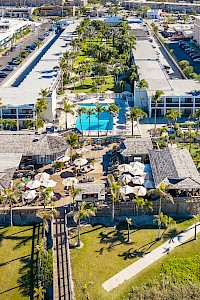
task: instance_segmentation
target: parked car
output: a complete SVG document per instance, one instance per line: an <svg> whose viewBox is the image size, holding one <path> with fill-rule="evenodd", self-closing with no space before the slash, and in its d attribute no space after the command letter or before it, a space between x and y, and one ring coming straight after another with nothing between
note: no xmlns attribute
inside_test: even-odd
<svg viewBox="0 0 200 300"><path fill-rule="evenodd" d="M13 60L12 63L14 65L19 65L20 63L20 61L18 60Z"/></svg>
<svg viewBox="0 0 200 300"><path fill-rule="evenodd" d="M4 71L12 71L16 68L15 67L11 65L7 65L3 70Z"/></svg>
<svg viewBox="0 0 200 300"><path fill-rule="evenodd" d="M192 57L193 61L198 58L200 58L200 55L196 55Z"/></svg>
<svg viewBox="0 0 200 300"><path fill-rule="evenodd" d="M200 62L200 56L199 58L195 58L194 61L195 62Z"/></svg>
<svg viewBox="0 0 200 300"><path fill-rule="evenodd" d="M6 78L8 74L4 72L0 72L0 78Z"/></svg>

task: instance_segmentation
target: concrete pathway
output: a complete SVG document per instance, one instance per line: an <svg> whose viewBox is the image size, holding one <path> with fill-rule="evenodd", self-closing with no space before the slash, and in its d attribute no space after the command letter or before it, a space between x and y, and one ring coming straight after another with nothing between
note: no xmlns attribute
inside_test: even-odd
<svg viewBox="0 0 200 300"><path fill-rule="evenodd" d="M165 255L178 246L182 244L194 236L194 225L193 225L187 229L183 232L176 236L177 237L172 238L151 252L142 258L138 260L112 277L103 283L102 286L108 293L120 285L134 276L147 267ZM199 221L197 228L197 233L199 233L200 231L200 223Z"/></svg>

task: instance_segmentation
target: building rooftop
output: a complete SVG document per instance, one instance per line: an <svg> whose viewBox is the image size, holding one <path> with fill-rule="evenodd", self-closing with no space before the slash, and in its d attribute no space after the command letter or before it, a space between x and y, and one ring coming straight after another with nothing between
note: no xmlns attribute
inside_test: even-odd
<svg viewBox="0 0 200 300"><path fill-rule="evenodd" d="M99 200L104 200L105 194L105 184L98 184L88 183L83 183L81 184L77 184L76 187L81 189L81 191L75 198L75 200L83 200L82 197L83 194L99 194Z"/></svg>
<svg viewBox="0 0 200 300"><path fill-rule="evenodd" d="M0 139L1 140L0 147L0 154L3 153L9 154L10 153L19 153L26 156L39 155L52 155L55 153L64 152L67 148L67 144L65 139L61 137L50 134L36 135L31 132L25 132L21 131L19 132L0 132Z"/></svg>
<svg viewBox="0 0 200 300"><path fill-rule="evenodd" d="M9 187L11 181L15 171L19 167L22 156L22 154L18 153L0 153L0 189L5 189Z"/></svg>
<svg viewBox="0 0 200 300"><path fill-rule="evenodd" d="M120 147L122 151L121 152L122 155L125 156L129 156L136 154L140 154L140 155L144 154L148 154L149 150L153 149L153 147L152 142L150 138L145 139L141 138L128 138L123 141Z"/></svg>
<svg viewBox="0 0 200 300"><path fill-rule="evenodd" d="M0 25L7 24L5 23L6 21L9 26L9 28L7 29L0 29L0 41L4 40L5 39L10 36L11 36L19 29L24 26L25 26L31 22L23 21L18 19L14 19L8 18L10 19L4 19L4 18L0 20Z"/></svg>
<svg viewBox="0 0 200 300"><path fill-rule="evenodd" d="M152 172L153 177L156 187L163 181L168 184L173 184L175 189L176 185L177 188L182 186L187 188L194 188L194 186L200 188L200 176L198 171L196 167L188 150L187 149L165 148L167 149L159 150L155 149L149 151L149 156ZM183 180L189 179L187 181L183 181ZM181 184L180 180L182 180Z"/></svg>

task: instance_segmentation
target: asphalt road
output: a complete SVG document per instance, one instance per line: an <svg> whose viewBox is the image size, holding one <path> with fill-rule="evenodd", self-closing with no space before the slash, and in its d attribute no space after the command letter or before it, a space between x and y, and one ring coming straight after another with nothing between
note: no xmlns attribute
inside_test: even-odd
<svg viewBox="0 0 200 300"><path fill-rule="evenodd" d="M171 42L167 43L167 45L169 48L174 50L174 55L178 61L184 60L188 60L189 61L191 66L193 66L194 70L197 74L200 74L200 63L198 62L194 62L190 56L189 54L185 53L185 52L178 44L178 42ZM200 54L200 50L199 53L197 54ZM188 44L190 44L189 41ZM192 48L192 45L191 46Z"/></svg>
<svg viewBox="0 0 200 300"><path fill-rule="evenodd" d="M0 69L3 70L8 63L8 62L12 61L13 58L20 56L20 54L23 49L37 41L39 37L43 36L45 32L46 32L51 28L52 24L48 23L44 23L37 27L36 26L36 30L30 34L18 43L15 43L19 46L16 49L7 56L2 56L0 59ZM5 73L6 73L10 74L11 72L6 71ZM4 78L0 78L0 81L4 80L2 79Z"/></svg>

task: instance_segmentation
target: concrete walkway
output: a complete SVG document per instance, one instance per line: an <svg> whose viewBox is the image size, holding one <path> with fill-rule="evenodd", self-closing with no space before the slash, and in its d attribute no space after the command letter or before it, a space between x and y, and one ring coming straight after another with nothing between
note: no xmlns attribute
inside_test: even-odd
<svg viewBox="0 0 200 300"><path fill-rule="evenodd" d="M188 229L176 236L176 237L172 238L157 248L142 258L138 260L109 279L102 284L102 287L108 292L112 291L114 289L120 285L134 276L147 267L165 255L178 246L182 244L188 240L189 239L194 237L194 232L195 232L194 228L195 226L193 224L192 226L188 228ZM197 225L197 233L199 233L200 231L200 221Z"/></svg>

